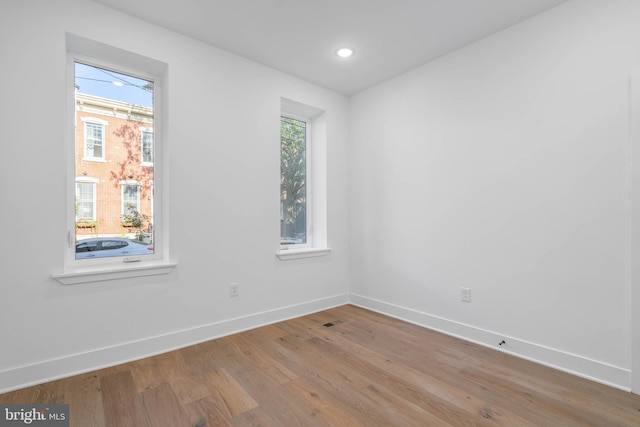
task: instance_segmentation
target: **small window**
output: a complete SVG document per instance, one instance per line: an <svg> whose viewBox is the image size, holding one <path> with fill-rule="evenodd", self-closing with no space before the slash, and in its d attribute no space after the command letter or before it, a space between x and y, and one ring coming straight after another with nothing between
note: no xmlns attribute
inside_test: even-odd
<svg viewBox="0 0 640 427"><path fill-rule="evenodd" d="M101 120L97 120L85 117L83 118L84 126L84 160L91 161L104 161L105 133L105 126L107 122Z"/></svg>
<svg viewBox="0 0 640 427"><path fill-rule="evenodd" d="M95 186L95 182L76 182L76 221L78 222L95 221L96 217L96 207Z"/></svg>
<svg viewBox="0 0 640 427"><path fill-rule="evenodd" d="M140 192L139 190L140 188L139 184L122 184L122 215L125 217L135 215L140 212L140 198L139 196Z"/></svg>
<svg viewBox="0 0 640 427"><path fill-rule="evenodd" d="M104 132L104 128L102 125L93 123L85 123L85 158L103 158Z"/></svg>
<svg viewBox="0 0 640 427"><path fill-rule="evenodd" d="M151 128L140 128L141 136L142 160L141 164L144 166L153 166L153 133Z"/></svg>

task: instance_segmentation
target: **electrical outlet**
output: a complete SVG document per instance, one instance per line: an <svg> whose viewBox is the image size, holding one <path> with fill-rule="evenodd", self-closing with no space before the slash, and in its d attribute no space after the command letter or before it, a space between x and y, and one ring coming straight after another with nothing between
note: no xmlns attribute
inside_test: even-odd
<svg viewBox="0 0 640 427"><path fill-rule="evenodd" d="M239 294L239 284L237 283L232 283L231 285L230 283L229 293L230 297L237 297Z"/></svg>
<svg viewBox="0 0 640 427"><path fill-rule="evenodd" d="M461 301L464 302L471 302L471 290L470 288L462 287L461 290Z"/></svg>

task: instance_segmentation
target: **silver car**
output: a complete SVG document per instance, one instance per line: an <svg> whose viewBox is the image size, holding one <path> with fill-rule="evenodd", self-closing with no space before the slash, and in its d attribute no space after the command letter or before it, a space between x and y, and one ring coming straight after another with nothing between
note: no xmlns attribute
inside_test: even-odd
<svg viewBox="0 0 640 427"><path fill-rule="evenodd" d="M107 257L124 256L150 255L154 253L154 249L153 245L133 241L128 239L120 238L91 238L80 240L76 243L76 259L87 259Z"/></svg>

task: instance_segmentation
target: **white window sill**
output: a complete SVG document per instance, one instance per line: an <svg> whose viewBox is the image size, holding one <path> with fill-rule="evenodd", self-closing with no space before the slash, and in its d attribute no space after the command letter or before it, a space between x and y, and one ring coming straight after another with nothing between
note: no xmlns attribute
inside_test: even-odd
<svg viewBox="0 0 640 427"><path fill-rule="evenodd" d="M83 157L82 161L95 162L106 163L106 159L102 158L92 157Z"/></svg>
<svg viewBox="0 0 640 427"><path fill-rule="evenodd" d="M63 285L70 285L102 281L115 280L127 278L166 274L170 273L178 265L175 263L159 263L151 264L122 267L109 266L108 268L93 268L90 270L74 271L54 274L51 276Z"/></svg>
<svg viewBox="0 0 640 427"><path fill-rule="evenodd" d="M306 248L302 249L283 249L276 253L276 256L282 261L307 258L326 256L330 254L331 250L330 248Z"/></svg>

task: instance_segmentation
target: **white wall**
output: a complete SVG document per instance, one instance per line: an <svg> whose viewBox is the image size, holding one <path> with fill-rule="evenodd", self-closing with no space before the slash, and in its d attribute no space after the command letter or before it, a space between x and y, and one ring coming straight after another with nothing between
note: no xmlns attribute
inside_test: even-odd
<svg viewBox="0 0 640 427"><path fill-rule="evenodd" d="M339 304L348 301L347 164L348 98L87 1L5 0L0 5L0 83L0 180L2 240L0 247L0 391L136 357ZM168 275L63 287L50 276L62 271L65 242L65 132L66 62L65 31L168 63L169 122L168 147L171 258L179 264L176 270ZM281 96L326 110L328 155L328 241L332 251L328 257L281 262L274 256L279 246L279 120ZM240 297L231 299L228 295L230 282L240 283Z"/></svg>
<svg viewBox="0 0 640 427"><path fill-rule="evenodd" d="M350 147L352 300L357 303L620 387L630 389L631 331L629 262L629 223L629 77L640 65L640 3L635 1L574 0L351 98L351 132ZM472 289L472 302L460 302L460 287ZM501 339L508 343L498 348Z"/></svg>

